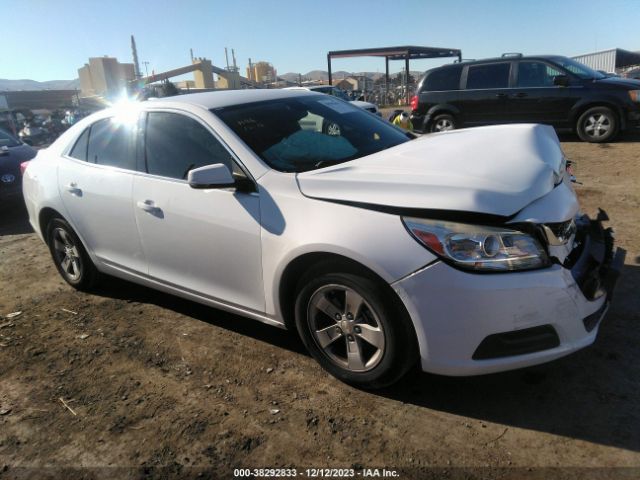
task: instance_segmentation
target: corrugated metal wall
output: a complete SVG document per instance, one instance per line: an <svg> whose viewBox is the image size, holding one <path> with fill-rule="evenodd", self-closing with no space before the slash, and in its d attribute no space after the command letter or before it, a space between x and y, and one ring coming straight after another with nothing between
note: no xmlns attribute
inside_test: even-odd
<svg viewBox="0 0 640 480"><path fill-rule="evenodd" d="M601 70L610 73L616 73L616 49L615 49L583 55L576 56L572 58L596 70Z"/></svg>

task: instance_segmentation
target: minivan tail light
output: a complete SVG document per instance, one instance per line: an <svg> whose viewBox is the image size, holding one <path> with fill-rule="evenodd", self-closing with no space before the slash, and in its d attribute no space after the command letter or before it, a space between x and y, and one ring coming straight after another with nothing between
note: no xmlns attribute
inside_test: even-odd
<svg viewBox="0 0 640 480"><path fill-rule="evenodd" d="M418 106L418 95L414 95L411 99L410 104L412 110L417 110Z"/></svg>
<svg viewBox="0 0 640 480"><path fill-rule="evenodd" d="M24 176L24 174L30 162L31 161L25 161L20 164L20 171L22 176Z"/></svg>

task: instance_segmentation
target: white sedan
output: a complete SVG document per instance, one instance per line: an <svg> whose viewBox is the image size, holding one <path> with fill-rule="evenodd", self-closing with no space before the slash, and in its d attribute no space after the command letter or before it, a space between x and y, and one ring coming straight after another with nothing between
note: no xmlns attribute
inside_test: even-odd
<svg viewBox="0 0 640 480"><path fill-rule="evenodd" d="M593 343L625 252L613 248L612 236L599 222L580 215L557 137L551 128L537 125L514 125L461 130L412 139L383 120L330 96L299 90L247 90L192 94L150 102L125 104L96 113L73 126L25 168L24 193L32 227L48 245L58 271L71 286L86 291L109 274L280 327L296 329L307 348L325 369L343 381L371 389L392 384L419 360L423 370L448 375L482 374L542 363L565 355ZM339 134L330 135L305 122L310 115L339 126Z"/></svg>

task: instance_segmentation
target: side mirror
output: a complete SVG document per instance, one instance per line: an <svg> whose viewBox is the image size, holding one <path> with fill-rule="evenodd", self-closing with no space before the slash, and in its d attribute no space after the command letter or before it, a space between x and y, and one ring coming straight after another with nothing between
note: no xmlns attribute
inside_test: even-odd
<svg viewBox="0 0 640 480"><path fill-rule="evenodd" d="M227 166L221 163L217 163L190 170L188 174L187 180L190 187L197 189L222 188L234 187L236 184L231 172Z"/></svg>
<svg viewBox="0 0 640 480"><path fill-rule="evenodd" d="M564 87L569 86L570 82L569 76L565 75L558 75L554 77L553 81L554 85Z"/></svg>

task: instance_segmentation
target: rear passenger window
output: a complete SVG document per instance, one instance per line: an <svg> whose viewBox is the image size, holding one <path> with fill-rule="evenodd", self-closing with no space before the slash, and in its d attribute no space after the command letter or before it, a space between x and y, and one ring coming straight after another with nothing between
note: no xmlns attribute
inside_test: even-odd
<svg viewBox="0 0 640 480"><path fill-rule="evenodd" d="M75 144L69 154L72 157L80 160L87 161L87 152L89 132L90 128L86 128L77 140Z"/></svg>
<svg viewBox="0 0 640 480"><path fill-rule="evenodd" d="M186 179L189 170L216 163L223 163L233 171L234 167L230 153L226 149L205 127L195 120L180 114L160 112L150 112L147 118L145 141L145 154L148 173L155 175L177 179Z"/></svg>
<svg viewBox="0 0 640 480"><path fill-rule="evenodd" d="M118 122L113 119L105 119L97 122L92 125L90 131L88 145L88 161L102 165L113 166L125 169L135 170L135 151L134 138L135 124Z"/></svg>
<svg viewBox="0 0 640 480"><path fill-rule="evenodd" d="M494 64L469 66L468 71L466 89L483 89L506 88L509 86L510 63L500 63Z"/></svg>
<svg viewBox="0 0 640 480"><path fill-rule="evenodd" d="M463 67L450 67L439 70L432 71L426 79L423 91L435 91L458 90L460 81L460 74Z"/></svg>

